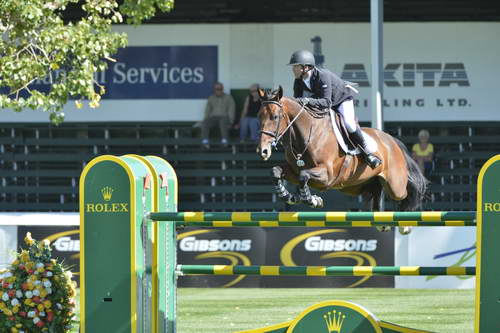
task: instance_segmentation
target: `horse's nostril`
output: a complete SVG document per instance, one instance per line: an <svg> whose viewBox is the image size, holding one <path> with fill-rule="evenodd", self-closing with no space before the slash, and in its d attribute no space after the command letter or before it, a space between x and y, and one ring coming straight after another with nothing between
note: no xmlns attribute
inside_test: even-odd
<svg viewBox="0 0 500 333"><path fill-rule="evenodd" d="M263 155L268 155L268 149L263 149L262 152Z"/></svg>

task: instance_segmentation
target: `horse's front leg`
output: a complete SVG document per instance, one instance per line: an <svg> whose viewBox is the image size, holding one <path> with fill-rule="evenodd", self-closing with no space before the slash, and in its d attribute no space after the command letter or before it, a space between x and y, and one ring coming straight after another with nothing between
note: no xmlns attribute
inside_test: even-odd
<svg viewBox="0 0 500 333"><path fill-rule="evenodd" d="M328 177L326 168L322 167L316 167L309 169L301 170L299 174L299 193L300 201L314 208L322 208L324 204L323 200L321 197L311 194L310 189L308 182L311 180L324 184L328 183Z"/></svg>
<svg viewBox="0 0 500 333"><path fill-rule="evenodd" d="M288 204L293 205L299 203L299 198L295 195L289 192L286 188L284 184L284 180L291 171L287 165L283 166L277 166L273 167L271 171L271 175L275 188L276 193L280 199Z"/></svg>

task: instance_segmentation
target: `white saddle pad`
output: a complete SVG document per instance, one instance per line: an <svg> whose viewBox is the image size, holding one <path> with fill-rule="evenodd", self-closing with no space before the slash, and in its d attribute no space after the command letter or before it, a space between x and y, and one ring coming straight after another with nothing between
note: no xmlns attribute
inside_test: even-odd
<svg viewBox="0 0 500 333"><path fill-rule="evenodd" d="M361 153L361 150L357 147L354 149L349 149L339 129L335 120L335 115L333 110L330 110L330 116L332 127L338 142L343 151L347 154L353 155L357 155ZM367 152L375 152L378 150L378 146L375 140L369 135L366 132L362 131L364 137L367 144Z"/></svg>

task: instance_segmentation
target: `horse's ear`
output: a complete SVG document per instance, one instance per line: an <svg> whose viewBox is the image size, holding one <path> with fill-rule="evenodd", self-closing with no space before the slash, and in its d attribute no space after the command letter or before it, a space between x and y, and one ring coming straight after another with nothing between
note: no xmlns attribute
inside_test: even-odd
<svg viewBox="0 0 500 333"><path fill-rule="evenodd" d="M264 99L265 95L265 91L263 89L259 88L258 90L258 94L260 98L260 99Z"/></svg>
<svg viewBox="0 0 500 333"><path fill-rule="evenodd" d="M281 85L279 85L277 97L278 97L278 101L280 101L283 96L283 89Z"/></svg>

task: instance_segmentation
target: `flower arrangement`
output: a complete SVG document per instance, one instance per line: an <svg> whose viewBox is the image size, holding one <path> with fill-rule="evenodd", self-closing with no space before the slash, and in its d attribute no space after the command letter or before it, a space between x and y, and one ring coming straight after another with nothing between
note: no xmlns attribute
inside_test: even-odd
<svg viewBox="0 0 500 333"><path fill-rule="evenodd" d="M70 332L75 306L74 300L76 284L71 278L71 272L51 257L50 241L46 240L39 242L31 238L31 234L28 232L24 240L28 249L22 249L20 253L17 253L15 261L5 270L0 272L0 332L6 333Z"/></svg>

